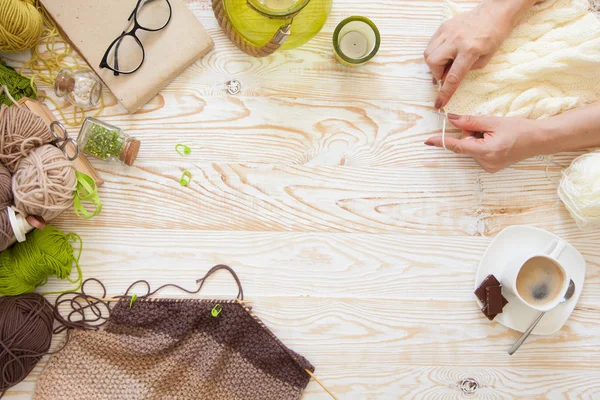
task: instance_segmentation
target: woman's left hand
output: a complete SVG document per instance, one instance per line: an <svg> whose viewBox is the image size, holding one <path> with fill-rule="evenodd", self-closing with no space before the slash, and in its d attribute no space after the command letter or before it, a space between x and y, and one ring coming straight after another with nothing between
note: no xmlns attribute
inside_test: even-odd
<svg viewBox="0 0 600 400"><path fill-rule="evenodd" d="M484 117L462 116L448 113L448 119L453 125L462 130L462 139L449 136L445 137L446 148L456 153L469 155L487 171L493 173L529 157L544 154L543 127L542 122L523 118ZM427 140L425 144L430 146L443 147L441 136L436 136Z"/></svg>

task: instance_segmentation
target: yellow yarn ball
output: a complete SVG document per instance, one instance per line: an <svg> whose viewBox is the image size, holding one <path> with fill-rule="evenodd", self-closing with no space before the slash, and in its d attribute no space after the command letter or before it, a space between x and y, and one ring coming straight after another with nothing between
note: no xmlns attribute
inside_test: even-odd
<svg viewBox="0 0 600 400"><path fill-rule="evenodd" d="M35 6L35 0L0 0L0 52L13 53L23 51L34 47L37 43L41 35L43 27L43 19L42 15Z"/></svg>

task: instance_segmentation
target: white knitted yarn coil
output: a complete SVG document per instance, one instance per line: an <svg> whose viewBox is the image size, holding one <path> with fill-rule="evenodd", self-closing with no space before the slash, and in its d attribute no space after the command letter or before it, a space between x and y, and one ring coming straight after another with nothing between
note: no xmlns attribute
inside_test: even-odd
<svg viewBox="0 0 600 400"><path fill-rule="evenodd" d="M600 226L600 151L585 154L575 159L569 168L564 171L558 190L559 196L569 211L579 227L583 229L595 228Z"/></svg>
<svg viewBox="0 0 600 400"><path fill-rule="evenodd" d="M447 112L470 115L518 116L536 119L548 117L597 101L600 97L600 21L589 9L599 6L600 0L592 0L592 8L588 0L547 0L534 6L517 24L507 39L486 67L469 73L452 99L445 108ZM461 12L456 5L447 1L445 16L446 20Z"/></svg>

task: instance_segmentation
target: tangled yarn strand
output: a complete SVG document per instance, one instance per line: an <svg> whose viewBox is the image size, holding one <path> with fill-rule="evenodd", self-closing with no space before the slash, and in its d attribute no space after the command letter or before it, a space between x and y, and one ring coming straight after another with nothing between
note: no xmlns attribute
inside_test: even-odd
<svg viewBox="0 0 600 400"><path fill-rule="evenodd" d="M39 9L43 17L43 22L44 26L39 43L31 49L31 58L20 68L20 74L25 72L31 76L30 83L31 88L37 96L36 81L40 82L53 88L55 79L60 70L64 68L71 69L78 69L87 68L83 59L74 51L72 46L63 38L57 26L42 5ZM50 96L45 96L45 100L47 100L54 105L55 109L60 115L63 122L70 126L80 126L87 115L82 108L74 107L72 117L68 117L65 113L64 106L60 104ZM95 110L93 116L98 116L104 110L104 95L100 96L100 104Z"/></svg>

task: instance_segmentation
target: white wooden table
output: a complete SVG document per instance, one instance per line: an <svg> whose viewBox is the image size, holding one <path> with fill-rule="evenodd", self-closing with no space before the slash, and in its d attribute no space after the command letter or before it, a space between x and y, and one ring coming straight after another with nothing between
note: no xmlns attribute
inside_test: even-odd
<svg viewBox="0 0 600 400"><path fill-rule="evenodd" d="M113 296L122 292L133 281L144 278L157 285L169 282L191 287L214 264L227 263L236 269L258 316L288 345L316 365L316 375L341 399L455 399L464 397L457 384L462 378L474 378L481 386L475 397L483 399L600 399L600 316L600 253L598 232L580 232L557 198L556 185L546 178L542 161L529 160L493 176L482 171L471 159L423 146L423 141L440 130L431 106L436 92L421 53L441 20L441 1L428 0L337 0L323 32L302 48L255 60L239 52L220 31L207 0L195 0L188 4L215 39L215 50L187 70L136 115L130 116L108 95L103 118L142 139L142 150L134 168L116 167L100 162L93 162L106 181L100 192L104 205L102 215L87 223L67 211L55 224L64 230L77 232L84 240L83 266L85 277L101 278ZM552 231L573 243L588 261L587 280L582 297L567 325L555 336L530 338L518 354L509 358L507 350L520 335L486 319L478 309L472 293L477 265L487 245L504 227L523 223ZM336 24L349 15L367 15L379 25L383 40L379 55L366 66L354 69L342 66L333 58L331 39ZM218 274L201 294L206 297L233 297L237 291L227 274ZM43 360L26 381L7 393L10 400L30 398L44 365ZM330 398L317 384L311 381L304 398L313 400ZM240 96L226 95L223 84L233 78L244 85ZM177 142L192 146L192 154L184 159L173 150ZM193 172L193 183L184 189L178 183L184 169ZM575 154L558 155L557 162L567 165ZM52 282L49 289L66 289L66 284Z"/></svg>

